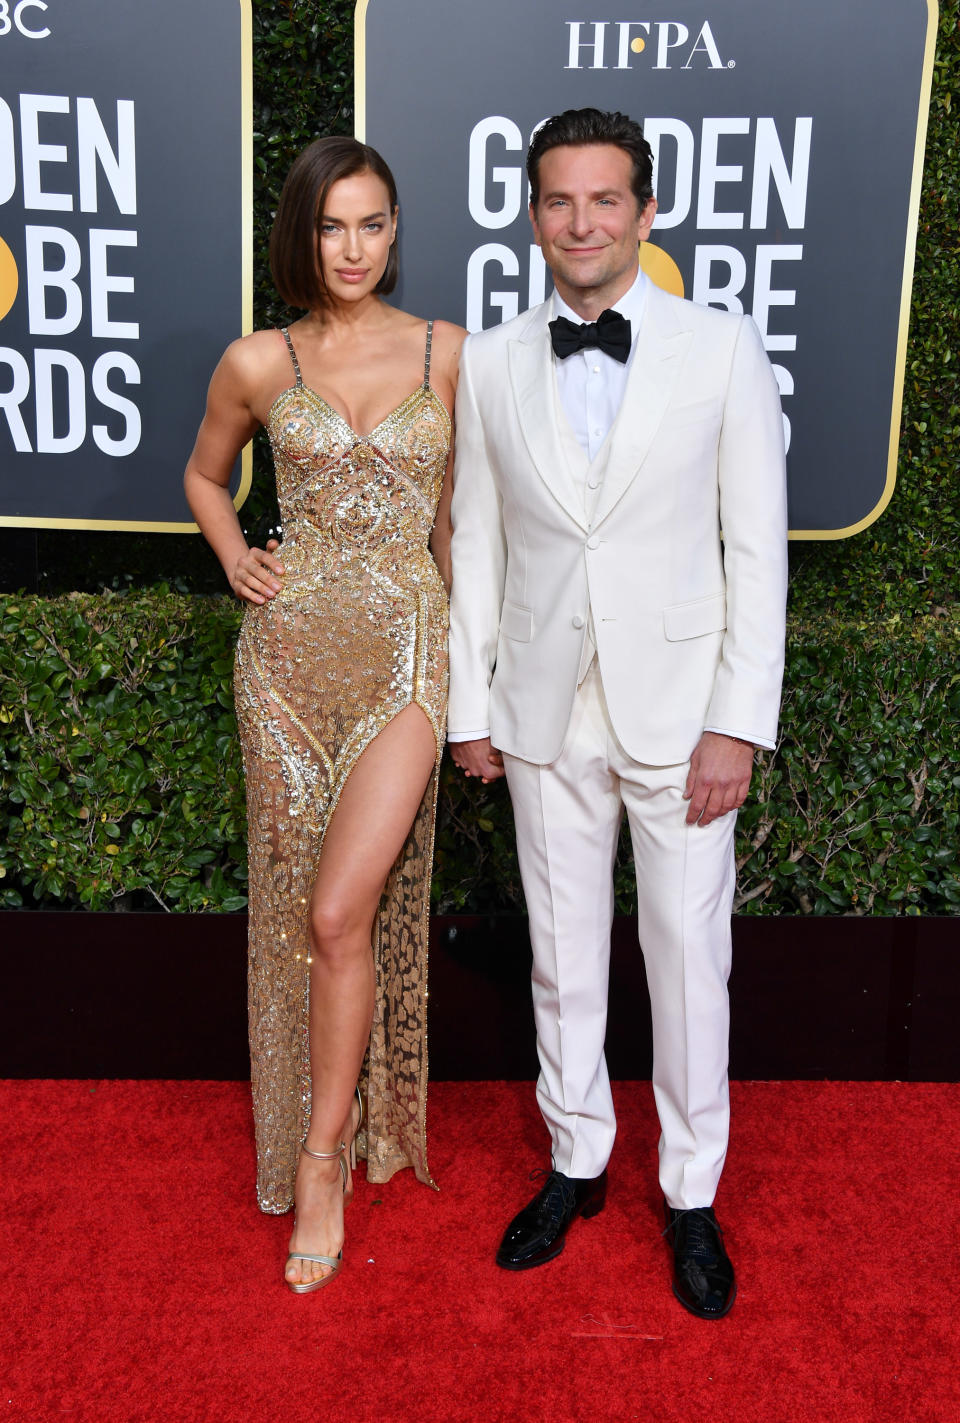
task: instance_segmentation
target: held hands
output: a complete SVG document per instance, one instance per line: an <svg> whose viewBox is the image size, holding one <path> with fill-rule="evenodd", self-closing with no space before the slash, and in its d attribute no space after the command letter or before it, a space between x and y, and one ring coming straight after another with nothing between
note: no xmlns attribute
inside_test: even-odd
<svg viewBox="0 0 960 1423"><path fill-rule="evenodd" d="M714 820L743 804L748 793L752 772L754 748L752 744L718 733L705 731L691 756L690 766L683 797L691 802L685 822L706 827Z"/></svg>
<svg viewBox="0 0 960 1423"><path fill-rule="evenodd" d="M280 578L284 571L283 566L274 555L280 543L274 538L267 542L266 550L251 548L237 560L230 582L234 593L243 600L259 605L272 598L279 592L281 587Z"/></svg>
<svg viewBox="0 0 960 1423"><path fill-rule="evenodd" d="M491 746L490 738L450 743L451 755L456 765L462 769L466 777L477 776L484 785L504 775L502 753Z"/></svg>

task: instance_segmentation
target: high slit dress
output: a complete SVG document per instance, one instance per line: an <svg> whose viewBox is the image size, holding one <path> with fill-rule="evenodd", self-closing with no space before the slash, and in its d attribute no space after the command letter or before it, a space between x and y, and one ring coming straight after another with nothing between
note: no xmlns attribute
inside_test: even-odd
<svg viewBox="0 0 960 1423"><path fill-rule="evenodd" d="M425 1114L427 1074L427 940L437 783L447 709L447 595L428 547L451 440L451 417L430 384L431 323L427 324L424 381L366 436L358 436L336 410L303 383L293 343L284 330L296 382L278 397L267 416L283 527L281 592L271 601L246 608L236 653L235 692L247 791L249 887L249 1029L259 1205L267 1213L290 1210L298 1155L310 1117L309 1002L309 906L326 828L359 755L400 711L413 704L422 708L434 731L438 758L409 835L388 879L372 932L377 992L371 1035L361 1081L367 1115L357 1144L371 1182L384 1182L405 1165L432 1186L427 1163Z"/></svg>

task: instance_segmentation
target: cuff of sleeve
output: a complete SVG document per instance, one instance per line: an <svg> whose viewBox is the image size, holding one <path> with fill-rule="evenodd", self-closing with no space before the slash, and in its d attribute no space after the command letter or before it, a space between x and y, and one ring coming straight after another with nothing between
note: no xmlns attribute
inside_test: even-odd
<svg viewBox="0 0 960 1423"><path fill-rule="evenodd" d="M703 730L730 737L735 740L745 742L761 749L776 750L776 743L751 733L747 734L729 729L712 726L706 726Z"/></svg>
<svg viewBox="0 0 960 1423"><path fill-rule="evenodd" d="M489 729L482 729L484 730L461 732L447 732L447 743L457 743L488 738L490 734Z"/></svg>

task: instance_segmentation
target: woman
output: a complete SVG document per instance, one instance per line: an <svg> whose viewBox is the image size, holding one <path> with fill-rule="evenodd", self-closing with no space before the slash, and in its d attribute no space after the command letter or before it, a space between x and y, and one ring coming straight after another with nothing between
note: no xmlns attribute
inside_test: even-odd
<svg viewBox="0 0 960 1423"><path fill-rule="evenodd" d="M297 1207L284 1279L296 1293L323 1287L340 1269L354 1142L367 1157L367 1179L382 1182L407 1163L429 1184L425 1144L427 932L437 778L445 715L451 418L462 329L423 321L383 303L397 279L397 196L391 171L374 149L349 138L325 138L301 153L285 182L271 239L271 268L282 300L308 312L287 330L257 332L230 345L212 377L206 413L184 478L190 507L246 610L237 650L235 690L247 785L250 883L250 1033L260 1206L273 1214ZM236 456L260 424L267 426L273 450L284 534L282 547L247 548L227 483ZM366 1056L366 1120L358 1081Z"/></svg>

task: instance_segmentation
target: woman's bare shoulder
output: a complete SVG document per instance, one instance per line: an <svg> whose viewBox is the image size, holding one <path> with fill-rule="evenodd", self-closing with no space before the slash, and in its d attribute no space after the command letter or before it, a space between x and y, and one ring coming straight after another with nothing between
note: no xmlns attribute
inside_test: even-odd
<svg viewBox="0 0 960 1423"><path fill-rule="evenodd" d="M249 391L255 390L265 381L269 382L290 360L280 331L276 329L262 329L236 339L228 345L217 368L217 374L227 378Z"/></svg>
<svg viewBox="0 0 960 1423"><path fill-rule="evenodd" d="M437 319L434 323L434 339L449 346L459 349L468 333L465 328L445 320Z"/></svg>
<svg viewBox="0 0 960 1423"><path fill-rule="evenodd" d="M438 320L434 322L433 339L433 347L436 361L446 371L455 388L459 367L459 355L468 332L460 326L444 320Z"/></svg>
<svg viewBox="0 0 960 1423"><path fill-rule="evenodd" d="M461 344L467 333L464 329L448 321L439 319L433 319L433 336L434 342L439 341L457 345ZM393 309L392 320L412 331L418 328L422 330L427 323L427 318L397 309Z"/></svg>
<svg viewBox="0 0 960 1423"><path fill-rule="evenodd" d="M236 369L263 369L265 365L274 364L285 357L289 360L281 331L276 328L267 328L252 332L231 342L226 349L223 359Z"/></svg>

